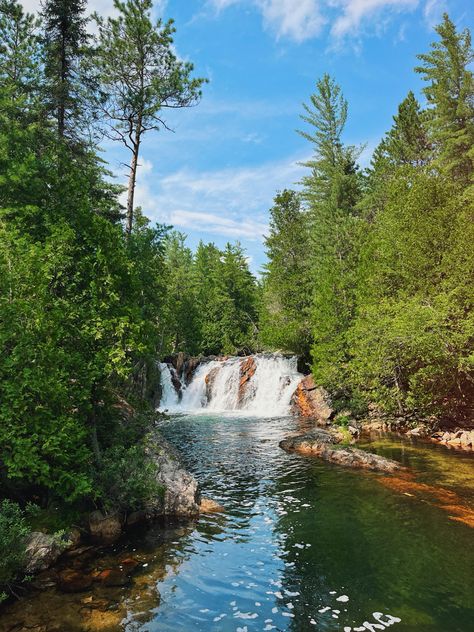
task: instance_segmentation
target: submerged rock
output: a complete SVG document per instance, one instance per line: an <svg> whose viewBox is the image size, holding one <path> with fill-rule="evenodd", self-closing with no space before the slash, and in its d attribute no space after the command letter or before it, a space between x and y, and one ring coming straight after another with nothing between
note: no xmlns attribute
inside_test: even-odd
<svg viewBox="0 0 474 632"><path fill-rule="evenodd" d="M292 413L303 417L316 419L320 423L327 424L334 413L329 394L321 387L317 387L312 376L308 375L302 379L300 383L297 387L291 401Z"/></svg>
<svg viewBox="0 0 474 632"><path fill-rule="evenodd" d="M347 446L337 445L339 439L332 434L323 430L317 430L305 435L287 439L280 442L280 447L289 452L297 452L304 455L315 456L329 462L335 463L347 467L358 468L389 473L399 471L404 469L399 463L363 450Z"/></svg>
<svg viewBox="0 0 474 632"><path fill-rule="evenodd" d="M74 593L86 591L92 586L93 580L92 576L89 574L83 573L79 571L70 569L65 570L60 572L58 576L58 588L63 592L70 593Z"/></svg>
<svg viewBox="0 0 474 632"><path fill-rule="evenodd" d="M201 498L200 505L200 513L219 513L225 511L224 507L217 502L211 499L207 498Z"/></svg>

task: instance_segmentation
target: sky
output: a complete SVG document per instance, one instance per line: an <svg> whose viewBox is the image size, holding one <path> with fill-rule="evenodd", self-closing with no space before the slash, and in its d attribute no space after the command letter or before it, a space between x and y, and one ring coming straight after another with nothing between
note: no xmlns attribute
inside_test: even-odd
<svg viewBox="0 0 474 632"><path fill-rule="evenodd" d="M192 108L172 112L166 121L173 131L150 132L144 137L135 201L153 222L170 224L188 236L188 244L194 248L201 239L223 247L227 241L240 241L246 250L252 270L258 274L265 262L264 235L268 229L269 209L278 190L296 187L305 170L300 164L311 156L312 147L296 130L307 129L300 116L314 89L317 79L327 72L339 83L349 104L349 115L344 136L344 142L364 146L361 158L362 167L369 163L371 153L391 124L398 105L410 89L422 100L422 78L413 72L417 53L426 52L436 36L433 30L445 10L460 29L474 27L474 0L155 0L154 15L175 19L175 45L178 56L195 64L195 75L208 78L201 102ZM109 142L105 148L105 157L120 182L126 183L126 171L121 163L129 159L120 145ZM114 12L113 0L89 0L89 9L108 16ZM37 10L40 0L23 0L26 9Z"/></svg>

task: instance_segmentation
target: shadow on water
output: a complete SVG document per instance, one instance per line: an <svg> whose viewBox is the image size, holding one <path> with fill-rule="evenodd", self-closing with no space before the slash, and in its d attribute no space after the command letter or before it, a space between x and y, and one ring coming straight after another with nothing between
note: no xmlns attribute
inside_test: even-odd
<svg viewBox="0 0 474 632"><path fill-rule="evenodd" d="M392 479L381 475L344 469L281 451L277 443L296 428L296 420L201 415L176 417L163 425L163 433L180 447L187 466L201 482L204 494L224 505L226 513L203 516L198 523L185 526L154 526L135 532L123 542L84 563L88 571L96 573L130 557L139 562L124 586L107 587L94 582L92 589L77 595L60 594L53 585L7 608L0 630L34 629L46 632L67 630L159 632L285 630L355 631L390 629L394 632L466 632L472 628L474 583L473 531L464 523L453 521L441 504L469 507L473 499L473 459L466 455L454 455L435 446L411 443L388 437L375 439L369 448L396 459L416 471L416 478Z"/></svg>

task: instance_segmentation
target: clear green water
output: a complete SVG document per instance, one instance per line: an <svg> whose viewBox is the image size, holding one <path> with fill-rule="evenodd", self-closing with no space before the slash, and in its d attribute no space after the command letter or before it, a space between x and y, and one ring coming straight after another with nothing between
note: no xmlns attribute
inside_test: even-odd
<svg viewBox="0 0 474 632"><path fill-rule="evenodd" d="M295 419L272 420L203 416L175 418L163 425L163 433L181 448L186 464L202 484L203 494L222 503L226 513L203 516L196 524L142 529L90 564L104 568L125 555L132 555L142 563L130 585L119 588L95 588L91 595L60 595L54 587L20 602L21 612L50 612L49 621L63 622L50 630L116 630L160 632L286 630L356 631L389 629L395 632L468 632L474 629L474 529L453 520L429 498L415 498L380 485L380 475L344 469L281 451L277 442L297 429ZM412 444L385 438L371 443L371 448L417 469L420 481L455 490L465 503L472 501L474 462L470 455L452 453L437 446ZM91 611L82 600L106 598L107 607ZM383 613L381 620L392 624L382 626L374 613Z"/></svg>
<svg viewBox="0 0 474 632"><path fill-rule="evenodd" d="M181 565L158 585L163 601L146 630L246 630L302 630L342 630L346 627L361 628L365 622L375 624L374 611L402 619L388 627L399 632L413 631L450 632L474 630L474 531L467 526L452 521L437 507L380 486L377 475L350 471L299 456L286 454L278 448L278 441L294 429L294 421L203 417L175 419L164 428L167 436L181 446L187 464L202 483L204 493L224 504L227 514L204 518L196 529L175 548ZM415 447L401 441L379 440L371 447L416 468L424 482L442 484L468 497L472 494L473 460L467 456L449 453L434 446ZM450 473L455 468L461 476ZM343 595L349 600L337 601Z"/></svg>

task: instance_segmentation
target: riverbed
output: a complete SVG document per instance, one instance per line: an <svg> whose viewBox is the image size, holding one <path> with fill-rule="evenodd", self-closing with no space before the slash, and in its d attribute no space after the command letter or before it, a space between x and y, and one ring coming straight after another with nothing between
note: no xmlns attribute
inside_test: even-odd
<svg viewBox="0 0 474 632"><path fill-rule="evenodd" d="M266 419L242 415L175 415L162 424L162 432L181 449L186 466L199 479L204 495L221 503L226 512L203 516L194 524L143 527L114 546L86 559L66 562L95 572L122 565L127 558L137 562L133 574L123 585L108 587L97 582L92 589L78 594L61 594L54 585L54 572L42 577L42 590L31 589L27 596L4 611L0 630L19 630L36 625L45 632L85 630L159 632L286 630L358 631L391 629L395 632L469 632L474 622L474 530L443 502L443 493L453 494L467 511L474 509L474 461L471 455L432 445L389 437L373 438L361 445L398 460L414 471L420 490L385 484L387 476L350 470L284 452L278 446L279 440L300 429L297 420L289 417ZM429 491L441 489L441 497Z"/></svg>

